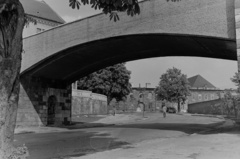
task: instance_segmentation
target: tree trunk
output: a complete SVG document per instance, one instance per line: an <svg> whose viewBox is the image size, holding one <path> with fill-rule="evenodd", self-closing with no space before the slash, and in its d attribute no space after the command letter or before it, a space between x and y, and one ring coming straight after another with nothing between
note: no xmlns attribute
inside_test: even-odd
<svg viewBox="0 0 240 159"><path fill-rule="evenodd" d="M236 99L232 99L233 101L233 105L234 115L236 119L238 117L237 104L237 100Z"/></svg>
<svg viewBox="0 0 240 159"><path fill-rule="evenodd" d="M0 159L4 159L11 158L15 150L13 146L13 142L14 132L16 122L17 110L19 94L19 88L20 84L19 82L21 62L22 44L22 33L25 21L24 16L24 11L22 6L19 0L0 0Z"/></svg>

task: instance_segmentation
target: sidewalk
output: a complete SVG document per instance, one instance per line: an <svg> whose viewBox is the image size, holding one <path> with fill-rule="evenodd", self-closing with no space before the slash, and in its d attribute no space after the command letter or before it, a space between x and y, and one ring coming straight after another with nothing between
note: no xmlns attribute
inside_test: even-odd
<svg viewBox="0 0 240 159"><path fill-rule="evenodd" d="M50 127L43 126L41 127L21 127L15 128L15 130L14 134L18 134L33 133L46 133L57 132L61 132L70 131L70 130L66 128Z"/></svg>
<svg viewBox="0 0 240 159"><path fill-rule="evenodd" d="M217 115L205 114L191 114L191 116L197 116L210 117L222 119L223 119L225 118L221 115Z"/></svg>
<svg viewBox="0 0 240 159"><path fill-rule="evenodd" d="M74 130L87 128L102 127L112 126L115 124L110 124L94 123L80 123L82 124L65 125L56 127L52 126L33 127L24 127L16 128L15 130L15 134L32 133L46 133L59 132L63 132L70 131Z"/></svg>
<svg viewBox="0 0 240 159"><path fill-rule="evenodd" d="M92 117L92 116L79 117L77 120L70 125L65 125L59 126L53 127L55 126L51 126L31 127L19 127L15 128L15 134L30 133L43 133L60 132L71 131L79 129L90 128L99 127L103 127L112 126L116 124L122 124L136 122L134 121L146 120L147 118L142 119L142 116L138 114L116 114L115 116L109 115Z"/></svg>

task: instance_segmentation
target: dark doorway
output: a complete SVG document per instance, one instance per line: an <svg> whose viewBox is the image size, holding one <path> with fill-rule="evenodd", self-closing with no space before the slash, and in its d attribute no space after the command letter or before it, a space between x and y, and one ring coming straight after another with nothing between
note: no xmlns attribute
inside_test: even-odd
<svg viewBox="0 0 240 159"><path fill-rule="evenodd" d="M48 114L47 125L53 125L55 121L55 109L57 102L57 101L56 97L52 95L52 97L51 95L48 99Z"/></svg>

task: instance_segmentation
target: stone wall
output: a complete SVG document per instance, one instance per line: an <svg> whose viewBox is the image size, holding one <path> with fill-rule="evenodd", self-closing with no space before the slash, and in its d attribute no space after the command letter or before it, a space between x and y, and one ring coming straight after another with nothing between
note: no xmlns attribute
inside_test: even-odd
<svg viewBox="0 0 240 159"><path fill-rule="evenodd" d="M191 93L191 96L188 96L188 102L189 104L201 102L215 100L220 98L220 94L224 91L220 90L210 90L204 89L206 90L202 89L190 89Z"/></svg>
<svg viewBox="0 0 240 159"><path fill-rule="evenodd" d="M215 99L217 100L208 101L197 103L189 104L188 107L188 113L197 114L206 114L223 115L227 115L228 113L226 106L225 107L224 103L222 99Z"/></svg>
<svg viewBox="0 0 240 159"><path fill-rule="evenodd" d="M50 82L44 79L36 78L24 77L26 78L21 78L21 83L19 99L19 105L17 117L17 126L43 126L48 124L48 110L49 102L48 102L50 97L55 97L56 101L54 108L54 112L55 112L53 120L54 120L54 125L60 125L65 122L70 121L71 113L71 86L65 86L59 83L58 84L53 81Z"/></svg>
<svg viewBox="0 0 240 159"><path fill-rule="evenodd" d="M85 115L100 115L107 114L107 97L104 95L92 93L91 91L87 91L74 89L72 91L72 116Z"/></svg>

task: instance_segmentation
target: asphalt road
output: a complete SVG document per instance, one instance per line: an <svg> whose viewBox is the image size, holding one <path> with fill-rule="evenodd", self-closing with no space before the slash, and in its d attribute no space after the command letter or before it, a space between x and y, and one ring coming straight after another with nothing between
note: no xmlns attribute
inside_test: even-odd
<svg viewBox="0 0 240 159"><path fill-rule="evenodd" d="M92 128L84 129L74 129L71 131L65 132L43 133L33 133L19 134L15 135L15 142L14 142L16 146L24 144L29 148L30 159L53 159L51 158L60 159L64 157L82 156L100 151L104 151L121 147L126 148L130 148L133 143L160 138L175 138L189 135L189 134L205 132L205 131L213 129L216 124L197 123L197 124L189 122L174 122L166 123L162 122L162 116L153 116L153 118L149 118L149 120L136 121L135 123L127 124L127 123L109 127ZM176 116L168 116L169 120L177 120ZM186 118L186 121L190 120Z"/></svg>
<svg viewBox="0 0 240 159"><path fill-rule="evenodd" d="M93 132L78 131L74 131L72 132L67 132L49 133L33 134L35 133L29 134L20 134L15 136L15 145L21 145L24 143L29 148L30 158L31 159L42 159L59 158L62 156L81 156L89 153L93 153L97 151L102 151L107 149L112 148L118 147L127 143L123 142L113 141L113 138L107 138L108 134L97 135L97 134Z"/></svg>

